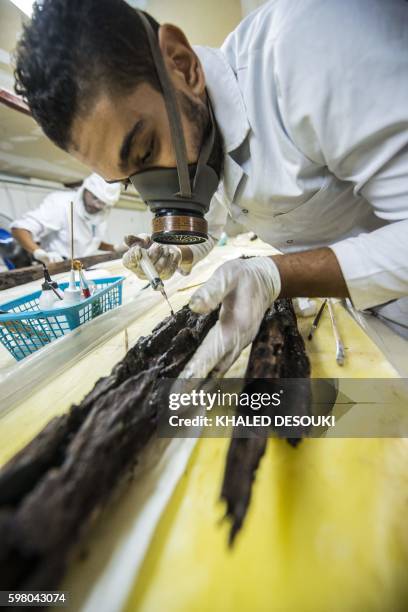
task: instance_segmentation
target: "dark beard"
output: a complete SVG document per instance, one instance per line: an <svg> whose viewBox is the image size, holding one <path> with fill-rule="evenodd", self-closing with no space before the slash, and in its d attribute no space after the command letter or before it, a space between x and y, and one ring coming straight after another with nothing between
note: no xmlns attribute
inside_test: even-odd
<svg viewBox="0 0 408 612"><path fill-rule="evenodd" d="M211 127L210 122L209 111L207 105L203 103L197 103L190 99L188 95L179 90L178 97L182 111L190 122L194 127L194 145L197 151L197 157L204 141L208 134ZM215 118L214 117L215 133L214 144L207 164L214 169L220 179L222 174L224 161L224 145L223 138Z"/></svg>

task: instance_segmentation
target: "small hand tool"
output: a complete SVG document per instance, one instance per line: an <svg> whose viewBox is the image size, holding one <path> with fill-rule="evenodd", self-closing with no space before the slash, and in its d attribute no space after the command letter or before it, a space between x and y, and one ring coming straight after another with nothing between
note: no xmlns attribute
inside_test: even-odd
<svg viewBox="0 0 408 612"><path fill-rule="evenodd" d="M167 302L170 309L171 315L174 315L174 312L170 303L164 287L163 281L162 281L145 249L141 247L141 258L140 263L141 267L149 282L153 290L159 290Z"/></svg>
<svg viewBox="0 0 408 612"><path fill-rule="evenodd" d="M74 205L71 200L70 207L70 235L71 249L70 247L71 263L70 278L68 287L64 291L64 301L67 304L72 305L80 302L81 298L81 289L77 288L76 283L74 261L74 216L73 209Z"/></svg>
<svg viewBox="0 0 408 612"><path fill-rule="evenodd" d="M344 366L345 354L344 345L341 339L336 322L334 314L334 310L333 308L332 301L329 299L327 302L330 316L334 335L336 343L336 361L339 366Z"/></svg>
<svg viewBox="0 0 408 612"><path fill-rule="evenodd" d="M58 289L59 286L57 282L52 280L52 279L48 270L47 266L43 263L44 280L49 286L51 290L52 290L59 300L63 300L63 296L62 295Z"/></svg>
<svg viewBox="0 0 408 612"><path fill-rule="evenodd" d="M308 335L308 340L312 340L315 330L316 330L325 307L327 303L327 297L322 303L315 317L311 326L310 331Z"/></svg>

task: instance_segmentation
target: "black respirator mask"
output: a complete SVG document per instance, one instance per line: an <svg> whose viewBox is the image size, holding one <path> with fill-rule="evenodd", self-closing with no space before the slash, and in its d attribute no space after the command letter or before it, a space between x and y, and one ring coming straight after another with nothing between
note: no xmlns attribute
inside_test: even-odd
<svg viewBox="0 0 408 612"><path fill-rule="evenodd" d="M194 244L201 243L208 239L208 229L204 214L208 211L211 200L218 186L219 178L214 169L207 164L214 145L215 137L215 121L209 101L210 128L201 149L197 163L189 166L180 113L175 91L167 71L156 36L147 18L142 12L138 11L147 34L154 62L164 97L177 164L177 168L154 168L137 173L128 178L154 215L152 230L152 240L159 243L182 244Z"/></svg>

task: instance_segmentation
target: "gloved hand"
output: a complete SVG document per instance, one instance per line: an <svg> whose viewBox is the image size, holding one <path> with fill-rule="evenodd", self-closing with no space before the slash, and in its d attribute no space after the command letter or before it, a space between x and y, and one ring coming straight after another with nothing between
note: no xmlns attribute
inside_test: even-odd
<svg viewBox="0 0 408 612"><path fill-rule="evenodd" d="M221 303L219 319L215 325L209 332L181 374L179 378L204 378L213 370L215 375L223 375L237 359L243 349L254 340L266 311L280 294L281 286L279 269L270 257L254 257L254 258L229 261L220 266L209 280L191 296L189 306L195 313L204 314L211 312Z"/></svg>
<svg viewBox="0 0 408 612"><path fill-rule="evenodd" d="M129 269L142 279L147 279L140 265L141 255L141 248L147 249L147 253L151 260L158 274L162 280L167 280L174 274L181 262L182 257L181 250L177 247L173 245L167 245L152 242L150 237L146 234L141 234L137 236L125 236L125 243L129 246L129 250L125 253L122 259L123 265Z"/></svg>
<svg viewBox="0 0 408 612"><path fill-rule="evenodd" d="M56 252L52 251L45 251L44 249L38 248L33 253L33 257L38 261L46 265L61 262L63 261L63 257Z"/></svg>

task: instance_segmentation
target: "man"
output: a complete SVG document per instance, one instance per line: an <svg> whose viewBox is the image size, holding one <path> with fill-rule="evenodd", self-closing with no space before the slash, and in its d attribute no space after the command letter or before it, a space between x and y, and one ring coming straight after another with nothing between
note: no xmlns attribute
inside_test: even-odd
<svg viewBox="0 0 408 612"><path fill-rule="evenodd" d="M173 25L159 25L150 17L168 73L178 95L189 163L196 163L209 123L209 99L213 107L219 134L210 160L220 177L220 186L210 206L210 235L227 213L285 254L230 262L221 266L210 280L194 294L189 306L197 312L208 312L221 303L220 317L183 374L201 378L213 369L222 375L255 335L265 311L277 297L350 296L357 308L366 308L408 295L408 53L408 4L403 0L356 0L350 3L339 0L272 0L253 13L228 37L221 50L202 48L192 49L183 33ZM129 176L151 167L176 167L171 134L162 93L140 16L122 0L45 0L26 30L18 51L17 90L28 101L34 116L52 140L111 181L126 181ZM212 247L213 240L199 247L154 246L144 242L162 273L168 276L178 267L185 272ZM138 247L133 247L124 260L138 271Z"/></svg>
<svg viewBox="0 0 408 612"><path fill-rule="evenodd" d="M113 251L117 248L103 240L107 229L107 221L111 208L118 202L120 195L120 184L109 185L98 174L92 174L85 179L81 187L76 191L66 191L54 192L47 196L41 205L36 209L28 212L20 219L13 222L11 226L13 235L23 248L33 256L35 260L46 264L55 263L70 257L70 202L74 202L74 252L77 257L81 257L93 254L98 250Z"/></svg>

